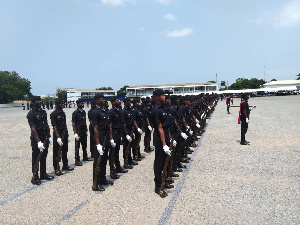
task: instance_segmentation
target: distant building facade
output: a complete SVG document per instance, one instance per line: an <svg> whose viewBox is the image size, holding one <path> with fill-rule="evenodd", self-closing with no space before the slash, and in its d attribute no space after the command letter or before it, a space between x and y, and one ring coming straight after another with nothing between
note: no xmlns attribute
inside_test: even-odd
<svg viewBox="0 0 300 225"><path fill-rule="evenodd" d="M117 92L113 90L89 90L85 89L67 88L63 88L65 89L60 89L67 92L67 102L72 101L76 102L79 98L82 98L84 102L88 102L92 101L95 95L98 94L103 94L105 98L105 100L109 101L111 97L116 96L117 94Z"/></svg>
<svg viewBox="0 0 300 225"><path fill-rule="evenodd" d="M299 90L300 86L300 80L282 80L280 81L272 81L263 85L264 88L273 88L283 90Z"/></svg>
<svg viewBox="0 0 300 225"><path fill-rule="evenodd" d="M150 96L152 95L154 90L158 89L162 89L166 91L170 91L172 93L176 95L197 95L203 93L209 93L216 92L218 89L218 84L216 83L212 83L208 82L206 83L191 83L175 84L155 85L151 85L131 86L126 88L126 96L131 97L135 97Z"/></svg>

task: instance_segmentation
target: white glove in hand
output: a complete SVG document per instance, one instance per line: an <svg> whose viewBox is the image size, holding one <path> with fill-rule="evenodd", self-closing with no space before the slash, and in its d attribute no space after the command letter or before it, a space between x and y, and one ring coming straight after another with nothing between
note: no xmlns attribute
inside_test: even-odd
<svg viewBox="0 0 300 225"><path fill-rule="evenodd" d="M187 132L190 128L191 127L187 126L186 130Z"/></svg>
<svg viewBox="0 0 300 225"><path fill-rule="evenodd" d="M52 143L52 140L50 136L48 139L49 141L49 145L53 144Z"/></svg>
<svg viewBox="0 0 300 225"><path fill-rule="evenodd" d="M197 125L199 122L199 120L197 118L196 121Z"/></svg>
<svg viewBox="0 0 300 225"><path fill-rule="evenodd" d="M68 142L70 142L70 137L68 135Z"/></svg>
<svg viewBox="0 0 300 225"><path fill-rule="evenodd" d="M189 133L192 137L193 134L193 131L190 130Z"/></svg>
<svg viewBox="0 0 300 225"><path fill-rule="evenodd" d="M171 156L171 151L170 151L168 146L167 145L163 146L163 148L164 152L170 156Z"/></svg>
<svg viewBox="0 0 300 225"><path fill-rule="evenodd" d="M200 126L197 122L196 127L199 128L200 128Z"/></svg>
<svg viewBox="0 0 300 225"><path fill-rule="evenodd" d="M144 134L143 133L143 132L139 127L137 130L140 135Z"/></svg>
<svg viewBox="0 0 300 225"><path fill-rule="evenodd" d="M87 130L86 133L87 137L89 133L88 132Z"/></svg>
<svg viewBox="0 0 300 225"><path fill-rule="evenodd" d="M104 151L103 153L102 147L99 143L97 146L96 144L97 150L101 156L102 154L103 156Z"/></svg>
<svg viewBox="0 0 300 225"><path fill-rule="evenodd" d="M181 137L185 139L185 141L188 137L185 133L181 132Z"/></svg>
<svg viewBox="0 0 300 225"><path fill-rule="evenodd" d="M62 143L61 138L57 138L57 144L58 142L59 146L62 146L63 145L63 141Z"/></svg>
<svg viewBox="0 0 300 225"><path fill-rule="evenodd" d="M80 139L80 138L77 133L74 135L74 136L77 141Z"/></svg>
<svg viewBox="0 0 300 225"><path fill-rule="evenodd" d="M150 126L148 126L149 131L151 132L152 131L152 127Z"/></svg>
<svg viewBox="0 0 300 225"><path fill-rule="evenodd" d="M44 148L45 149L42 142L40 140L38 143L38 147L41 153L42 151L43 153Z"/></svg>
<svg viewBox="0 0 300 225"><path fill-rule="evenodd" d="M173 140L173 147L176 147L177 143L176 140Z"/></svg>
<svg viewBox="0 0 300 225"><path fill-rule="evenodd" d="M126 135L126 139L130 142L132 141L132 138L128 135Z"/></svg>
<svg viewBox="0 0 300 225"><path fill-rule="evenodd" d="M116 145L113 139L111 139L110 142L111 146L113 147L117 146Z"/></svg>
<svg viewBox="0 0 300 225"><path fill-rule="evenodd" d="M247 117L246 119L246 123L249 123L249 119Z"/></svg>

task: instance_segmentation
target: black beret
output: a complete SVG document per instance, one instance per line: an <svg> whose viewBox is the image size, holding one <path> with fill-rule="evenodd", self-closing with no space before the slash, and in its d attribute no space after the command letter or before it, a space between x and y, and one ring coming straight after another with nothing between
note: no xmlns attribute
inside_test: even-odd
<svg viewBox="0 0 300 225"><path fill-rule="evenodd" d="M154 96L159 96L163 94L165 94L165 92L161 89L156 89L153 93Z"/></svg>
<svg viewBox="0 0 300 225"><path fill-rule="evenodd" d="M186 97L185 96L181 96L180 98L180 102L187 100L186 99Z"/></svg>
<svg viewBox="0 0 300 225"><path fill-rule="evenodd" d="M102 94L96 94L94 97L94 99L100 98L104 98L104 95Z"/></svg>
<svg viewBox="0 0 300 225"><path fill-rule="evenodd" d="M138 102L140 102L140 100L136 98L135 97L132 101L133 105L134 104Z"/></svg>
<svg viewBox="0 0 300 225"><path fill-rule="evenodd" d="M193 102L197 100L197 97L193 96L194 97L191 97L190 101Z"/></svg>
<svg viewBox="0 0 300 225"><path fill-rule="evenodd" d="M171 100L175 100L179 97L176 95L171 95L170 98Z"/></svg>
<svg viewBox="0 0 300 225"><path fill-rule="evenodd" d="M150 100L151 98L148 96L145 98Z"/></svg>
<svg viewBox="0 0 300 225"><path fill-rule="evenodd" d="M55 104L59 104L63 102L64 102L64 100L60 98L58 98L55 100Z"/></svg>
<svg viewBox="0 0 300 225"><path fill-rule="evenodd" d="M78 104L83 102L84 101L80 98L75 102Z"/></svg>
<svg viewBox="0 0 300 225"><path fill-rule="evenodd" d="M112 102L118 99L118 97L116 96L113 97L109 100Z"/></svg>
<svg viewBox="0 0 300 225"><path fill-rule="evenodd" d="M143 102L146 104L150 103L150 99L145 99Z"/></svg>
<svg viewBox="0 0 300 225"><path fill-rule="evenodd" d="M31 102L40 101L41 101L41 97L39 96L32 96L31 98Z"/></svg>
<svg viewBox="0 0 300 225"><path fill-rule="evenodd" d="M125 102L131 101L131 99L126 97L127 98L124 98L123 102L124 102L127 103Z"/></svg>

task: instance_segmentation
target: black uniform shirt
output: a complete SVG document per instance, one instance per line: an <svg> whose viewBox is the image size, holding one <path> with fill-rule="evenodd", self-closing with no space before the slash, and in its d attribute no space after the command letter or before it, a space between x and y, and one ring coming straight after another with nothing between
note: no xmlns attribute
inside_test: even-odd
<svg viewBox="0 0 300 225"><path fill-rule="evenodd" d="M99 132L100 131L109 131L110 127L110 123L111 123L109 114L108 114L106 109L102 107L97 107L92 113L92 124L93 126L98 125Z"/></svg>
<svg viewBox="0 0 300 225"><path fill-rule="evenodd" d="M92 120L92 114L95 108L91 108L88 112L88 118L91 124Z"/></svg>
<svg viewBox="0 0 300 225"><path fill-rule="evenodd" d="M31 111L28 112L27 116L28 122L30 126L31 127L35 125L36 127L36 131L39 133L47 133L48 125L47 119L47 115L46 111L40 108L38 109L34 107Z"/></svg>
<svg viewBox="0 0 300 225"><path fill-rule="evenodd" d="M64 111L62 110L57 109L53 111L50 115L51 122L52 126L56 126L57 130L63 130L67 129L66 120L66 116Z"/></svg>
<svg viewBox="0 0 300 225"><path fill-rule="evenodd" d="M160 123L161 123L164 130L169 128L170 122L170 113L168 111L166 106L158 103L156 103L152 110L153 125L154 129L158 130L157 124Z"/></svg>
<svg viewBox="0 0 300 225"><path fill-rule="evenodd" d="M148 118L150 125L151 126L153 126L152 115L152 107L148 107L146 105L143 109L144 119L144 126L146 127L148 126L146 122L146 118Z"/></svg>
<svg viewBox="0 0 300 225"><path fill-rule="evenodd" d="M112 109L109 110L108 113L110 116L112 124L112 128L115 129L122 129L123 124L121 116L121 111L120 109L115 107L114 105L112 108Z"/></svg>
<svg viewBox="0 0 300 225"><path fill-rule="evenodd" d="M185 108L186 115L185 120L186 118L186 124L187 122L190 126L190 122L191 124L193 114L192 107L187 105Z"/></svg>
<svg viewBox="0 0 300 225"><path fill-rule="evenodd" d="M249 118L250 113L249 104L248 106L248 101L242 101L241 106L241 115L240 119L244 121L245 119L246 121L246 117L244 115L243 111L246 110L247 117Z"/></svg>
<svg viewBox="0 0 300 225"><path fill-rule="evenodd" d="M134 119L135 119L130 107L126 107L126 105L122 111L121 110L121 115L123 123L125 124L127 128L131 129L133 127Z"/></svg>
<svg viewBox="0 0 300 225"><path fill-rule="evenodd" d="M75 125L76 127L81 126L87 127L86 126L86 112L82 109L79 109L75 110L72 114L72 122L76 124Z"/></svg>
<svg viewBox="0 0 300 225"><path fill-rule="evenodd" d="M177 119L178 124L182 129L183 127L183 119L185 119L186 114L185 109L185 105L179 105L178 109L177 113L178 111L178 121Z"/></svg>
<svg viewBox="0 0 300 225"><path fill-rule="evenodd" d="M134 107L133 106L132 111L133 114L138 127L141 128L143 125L144 115L142 111L141 112L140 108L136 107Z"/></svg>

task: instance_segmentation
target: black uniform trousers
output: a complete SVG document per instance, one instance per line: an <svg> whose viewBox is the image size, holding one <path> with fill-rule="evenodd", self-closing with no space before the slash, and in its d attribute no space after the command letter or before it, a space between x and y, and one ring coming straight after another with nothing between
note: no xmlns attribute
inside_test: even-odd
<svg viewBox="0 0 300 225"><path fill-rule="evenodd" d="M114 129L112 132L114 141L116 145L114 149L114 156L112 157L112 155L113 151L110 151L110 158L113 158L114 158L114 162L117 169L121 168L120 167L120 163L119 156L121 141L122 130L120 129Z"/></svg>
<svg viewBox="0 0 300 225"><path fill-rule="evenodd" d="M131 164L132 162L131 150L133 143L132 144L133 140L133 136L132 139L131 143L130 144L126 137L126 135L124 135L123 146L123 153L124 163L126 159L126 149L129 144L130 146L128 156L128 163ZM133 128L129 128L127 127L128 132L131 132L132 129L135 129ZM132 133L128 133L129 136Z"/></svg>
<svg viewBox="0 0 300 225"><path fill-rule="evenodd" d="M100 145L102 146L104 152L101 159L100 164L100 171L97 178L98 184L100 184L106 180L106 168L108 157L108 153L110 146L108 135L108 131L100 131L99 134L100 138L99 136ZM97 149L96 145L95 144L95 149L93 155L94 155L93 172L93 178L94 180L95 171L97 162L100 155ZM105 139L105 144L104 142Z"/></svg>
<svg viewBox="0 0 300 225"><path fill-rule="evenodd" d="M138 157L142 156L141 155L139 149L139 147L141 139L141 135L136 129L134 132L134 139L132 141L132 154L133 158Z"/></svg>
<svg viewBox="0 0 300 225"><path fill-rule="evenodd" d="M86 131L87 131L85 126L81 127L77 127L76 129L80 138L78 141L75 138L75 145L79 145L79 146L75 146L76 149L76 147L80 148L80 145L81 145L83 152L83 159L86 159L87 157L87 136ZM76 155L76 159L77 157L78 161L80 161L80 157L79 152L78 150L78 155Z"/></svg>
<svg viewBox="0 0 300 225"><path fill-rule="evenodd" d="M245 142L245 135L247 132L248 127L248 123L246 123L246 119L241 119L241 142Z"/></svg>
<svg viewBox="0 0 300 225"><path fill-rule="evenodd" d="M68 160L67 156L68 148L68 131L66 130L58 130L58 132L62 140L63 144L61 153L63 165L63 167L67 167L68 165ZM54 132L53 133L53 166L55 171L57 168L57 160L59 147L60 147L58 143L57 142L57 138ZM65 132L64 139L62 139L63 133L64 132Z"/></svg>
<svg viewBox="0 0 300 225"><path fill-rule="evenodd" d="M30 137L32 149L32 173L34 173L34 166L37 160L38 156L40 152L39 148L37 143L33 136ZM42 157L41 155L39 166L40 164L40 175L44 175L46 172L46 159L48 152L49 143L47 140L47 145L44 147L47 147L43 150ZM38 134L39 137L42 143L46 140L47 136L46 134Z"/></svg>
<svg viewBox="0 0 300 225"><path fill-rule="evenodd" d="M145 150L151 150L150 148L151 134L150 129L149 131L148 127L145 127L144 131L145 129L144 142Z"/></svg>
<svg viewBox="0 0 300 225"><path fill-rule="evenodd" d="M153 134L153 138L155 149L154 169L154 173L155 179L154 177L155 186L156 188L160 188L162 180L162 173L163 169L167 156L168 155L164 152L162 142L161 142L159 133L157 129L155 129ZM166 143L169 147L169 142L170 142L168 134L164 129L165 139L166 139Z"/></svg>
<svg viewBox="0 0 300 225"><path fill-rule="evenodd" d="M92 125L90 123L89 127L90 137L90 151L92 159L93 157L93 156L96 144L95 145L94 133L94 129Z"/></svg>

